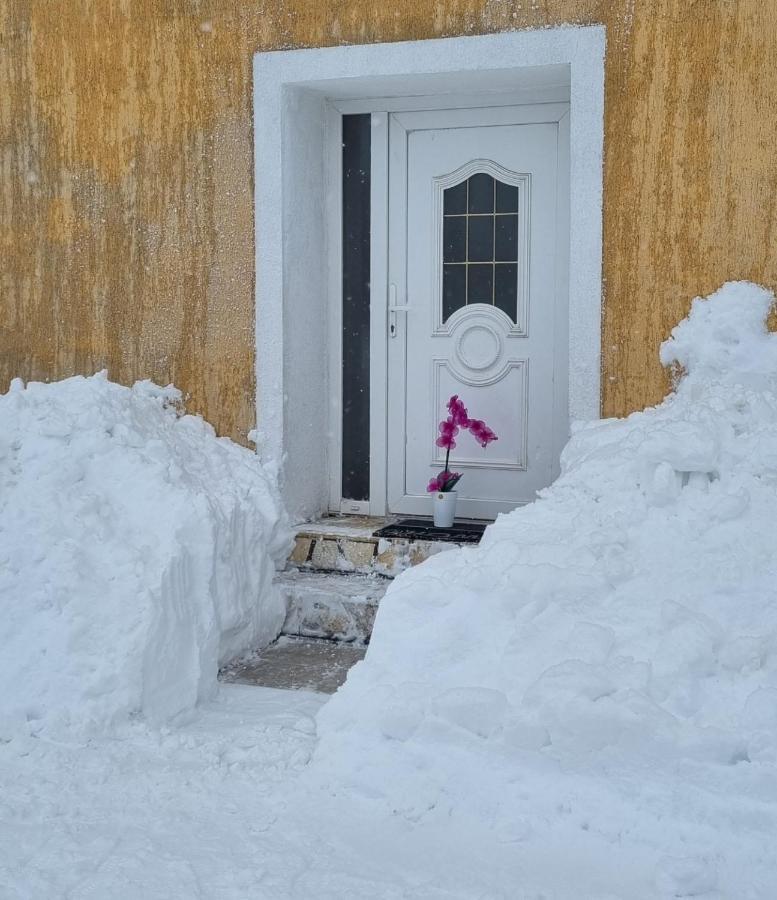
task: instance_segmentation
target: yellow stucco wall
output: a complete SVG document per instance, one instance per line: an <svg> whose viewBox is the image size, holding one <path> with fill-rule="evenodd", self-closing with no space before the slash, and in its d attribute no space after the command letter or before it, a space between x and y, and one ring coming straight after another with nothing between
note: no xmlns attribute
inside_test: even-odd
<svg viewBox="0 0 777 900"><path fill-rule="evenodd" d="M108 368L111 378L127 383L142 377L175 382L190 395L189 408L204 414L220 432L241 438L254 423L254 391L251 58L255 50L459 35L562 23L607 25L604 253L605 293L603 411L618 415L660 399L666 387L655 350L696 293L707 293L728 278L748 278L777 286L777 3L770 0L299 0L0 0L0 389L14 376L43 379Z"/></svg>

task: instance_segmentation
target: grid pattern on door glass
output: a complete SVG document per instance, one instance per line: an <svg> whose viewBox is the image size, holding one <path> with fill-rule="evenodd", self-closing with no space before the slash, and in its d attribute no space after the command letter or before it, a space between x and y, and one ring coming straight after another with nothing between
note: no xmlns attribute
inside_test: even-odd
<svg viewBox="0 0 777 900"><path fill-rule="evenodd" d="M443 324L458 310L469 304L482 303L498 307L515 323L517 318L518 250L518 187L503 182L482 171L443 191Z"/></svg>

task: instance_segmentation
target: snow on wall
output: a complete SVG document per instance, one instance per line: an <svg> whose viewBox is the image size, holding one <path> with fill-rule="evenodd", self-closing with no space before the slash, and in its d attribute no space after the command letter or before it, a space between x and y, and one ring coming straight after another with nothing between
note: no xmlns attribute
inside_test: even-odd
<svg viewBox="0 0 777 900"><path fill-rule="evenodd" d="M103 374L49 384L16 382L0 400L0 679L0 731L22 727L37 731L63 726L98 729L137 714L157 723L183 712L215 690L218 664L247 646L270 642L283 622L283 603L272 583L275 565L285 557L291 539L274 484L253 453L217 436L200 417L177 415L178 391L139 381L130 389L112 383Z"/></svg>
<svg viewBox="0 0 777 900"><path fill-rule="evenodd" d="M412 820L483 822L498 842L513 842L526 861L527 897L533 864L559 850L570 872L590 870L600 877L575 893L572 881L558 882L559 896L777 896L771 836L777 826L777 554L774 531L777 502L777 337L764 327L773 294L749 283L728 283L706 300L700 298L660 351L663 363L682 365L685 375L662 404L619 420L598 421L577 428L562 458L562 476L533 504L498 518L479 547L439 555L396 579L381 604L367 657L319 716L321 739L316 762ZM537 885L552 892L554 876L545 866Z"/></svg>

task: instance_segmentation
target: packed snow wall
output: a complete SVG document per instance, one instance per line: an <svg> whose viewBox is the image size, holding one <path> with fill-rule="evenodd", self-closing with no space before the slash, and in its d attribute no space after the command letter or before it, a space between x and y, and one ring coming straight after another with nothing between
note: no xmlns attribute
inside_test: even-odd
<svg viewBox="0 0 777 900"><path fill-rule="evenodd" d="M774 298L769 291L748 283L728 283L707 299L695 299L689 316L662 347L661 362L676 369L676 389L662 404L622 419L591 422L577 428L563 455L561 476L536 502L497 519L479 546L441 554L398 577L382 600L366 659L350 672L346 685L320 713L316 768L341 789L343 781L413 822L430 819L488 828L496 840L524 846L527 869L557 847L573 871L594 866L615 896L655 896L634 888L649 863L662 896L775 896L777 885L771 837L777 824L777 554L777 338L764 324ZM627 870L636 881L617 892L618 880Z"/></svg>
<svg viewBox="0 0 777 900"><path fill-rule="evenodd" d="M142 381L127 389L98 375L50 384L16 382L0 400L0 685L0 740L4 729L102 728L136 715L157 723L178 715L215 691L218 664L243 648L265 644L277 635L283 620L283 603L272 583L275 565L285 557L291 537L272 477L251 452L217 436L201 418L179 414L180 393Z"/></svg>

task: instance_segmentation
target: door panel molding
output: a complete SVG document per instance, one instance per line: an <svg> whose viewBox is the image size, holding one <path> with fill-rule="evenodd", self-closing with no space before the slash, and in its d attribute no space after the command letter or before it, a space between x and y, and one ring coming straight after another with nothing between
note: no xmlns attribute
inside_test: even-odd
<svg viewBox="0 0 777 900"><path fill-rule="evenodd" d="M461 468L476 469L489 468L517 471L526 471L528 455L527 437L528 433L525 427L521 429L521 436L516 446L517 459L488 456L467 456L458 451L452 464L456 469ZM517 372L520 379L517 408L520 414L520 422L525 422L528 415L529 360L512 358L506 360L502 368L486 381L469 383L479 386L496 384L507 379L512 372ZM441 389L441 376L444 369L451 371L457 381L461 380L450 365L448 359L433 359L433 380L432 397L439 401L443 399L443 393ZM430 465L443 467L446 455L434 444L438 434L435 421L431 433L430 445L432 449Z"/></svg>

